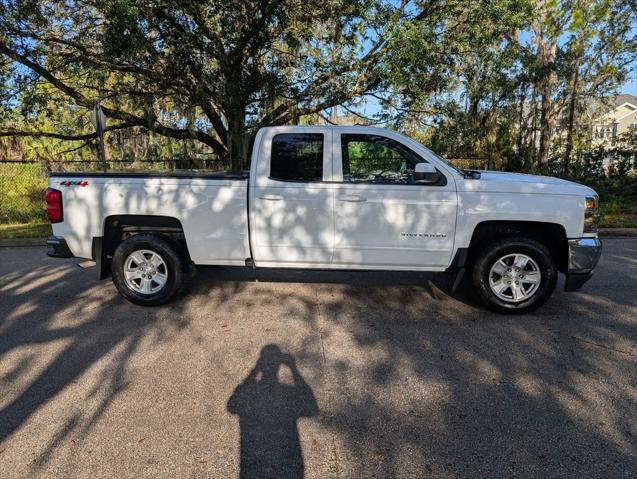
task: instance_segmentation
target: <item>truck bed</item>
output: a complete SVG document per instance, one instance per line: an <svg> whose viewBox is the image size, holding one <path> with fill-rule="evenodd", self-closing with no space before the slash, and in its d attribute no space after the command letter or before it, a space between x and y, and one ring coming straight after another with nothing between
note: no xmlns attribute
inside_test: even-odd
<svg viewBox="0 0 637 479"><path fill-rule="evenodd" d="M49 186L62 192L64 221L53 224L53 235L64 237L74 256L88 258L92 257L92 239L103 237L105 229L111 220L125 223L125 216L147 217L152 216L162 216L176 219L181 224L191 258L196 264L229 265L244 265L249 255L247 212L248 190L247 174L187 170L161 172L153 171L99 172L53 172L49 181Z"/></svg>

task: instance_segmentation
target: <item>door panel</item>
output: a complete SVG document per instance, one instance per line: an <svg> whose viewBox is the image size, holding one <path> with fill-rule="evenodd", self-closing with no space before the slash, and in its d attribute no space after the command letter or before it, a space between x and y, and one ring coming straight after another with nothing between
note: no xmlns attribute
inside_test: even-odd
<svg viewBox="0 0 637 479"><path fill-rule="evenodd" d="M416 269L429 266L436 267L447 266L452 252L456 210L456 192L436 190L432 187L424 187L401 185L394 187L367 185L341 185L335 192L335 226L334 263L355 265L362 267L412 267Z"/></svg>
<svg viewBox="0 0 637 479"><path fill-rule="evenodd" d="M301 263L330 263L332 255L334 231L332 214L333 206L331 190L323 185L297 185L285 183L266 187L256 187L255 192L255 213L254 256L260 262Z"/></svg>
<svg viewBox="0 0 637 479"><path fill-rule="evenodd" d="M381 133L362 133L358 130L345 131L335 136L334 159L336 180L334 217L335 231L333 264L364 268L411 269L441 268L449 265L453 248L457 206L457 196L453 179L440 172L440 181L434 184L426 184L416 181L415 164L428 161L400 142Z"/></svg>
<svg viewBox="0 0 637 479"><path fill-rule="evenodd" d="M264 140L264 145L260 153L263 164L258 166L258 179L252 192L252 240L253 254L257 264L267 266L299 266L315 264L329 265L332 259L334 235L332 186L322 180L331 178L331 134L328 129L318 130L314 128L305 133L300 128L293 134L273 134ZM318 141L323 142L319 150ZM329 170L329 175L324 174Z"/></svg>

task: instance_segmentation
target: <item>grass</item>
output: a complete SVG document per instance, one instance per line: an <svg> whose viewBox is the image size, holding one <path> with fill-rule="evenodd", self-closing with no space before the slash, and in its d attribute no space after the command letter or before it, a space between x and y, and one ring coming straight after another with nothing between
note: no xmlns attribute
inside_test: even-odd
<svg viewBox="0 0 637 479"><path fill-rule="evenodd" d="M600 197L600 211L602 215L600 223L600 228L637 228L637 179L633 176L627 176L623 177L596 179L584 182L596 190Z"/></svg>
<svg viewBox="0 0 637 479"><path fill-rule="evenodd" d="M603 215L599 227L602 228L637 228L637 213L608 213L610 214Z"/></svg>
<svg viewBox="0 0 637 479"><path fill-rule="evenodd" d="M0 167L0 238L31 238L46 237L52 234L50 225L46 220L44 198L44 192L47 186L47 174L39 163L1 162Z"/></svg>
<svg viewBox="0 0 637 479"><path fill-rule="evenodd" d="M30 224L41 223L46 220L44 198L44 193L48 183L47 175L42 166L38 163L0 162L0 224Z"/></svg>
<svg viewBox="0 0 637 479"><path fill-rule="evenodd" d="M50 236L52 234L51 225L48 223L24 223L20 224L0 224L0 238L6 239L7 238L13 239L14 238L42 238Z"/></svg>

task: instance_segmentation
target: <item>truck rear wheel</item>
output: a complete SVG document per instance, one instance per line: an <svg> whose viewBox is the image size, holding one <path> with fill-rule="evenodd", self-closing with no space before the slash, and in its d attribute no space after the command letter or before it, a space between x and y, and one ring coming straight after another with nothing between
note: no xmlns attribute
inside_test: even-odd
<svg viewBox="0 0 637 479"><path fill-rule="evenodd" d="M482 300L489 308L498 312L509 313L524 313L534 310L544 304L551 296L556 286L557 270L554 260L547 248L538 242L527 238L507 238L487 247L477 257L473 270L473 284Z"/></svg>
<svg viewBox="0 0 637 479"><path fill-rule="evenodd" d="M180 252L179 247L167 238L151 234L140 234L132 236L120 243L113 254L112 267L113 282L121 295L133 303L145 306L152 306L164 304L171 300L182 288L189 265Z"/></svg>

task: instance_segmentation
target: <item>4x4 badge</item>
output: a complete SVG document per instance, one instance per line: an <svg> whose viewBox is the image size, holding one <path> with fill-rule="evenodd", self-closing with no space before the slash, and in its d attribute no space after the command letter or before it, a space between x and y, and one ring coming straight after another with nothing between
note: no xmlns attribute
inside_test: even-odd
<svg viewBox="0 0 637 479"><path fill-rule="evenodd" d="M62 181L61 183L60 181L60 186L68 186L66 187L75 186L80 186L85 187L89 185L88 181Z"/></svg>

